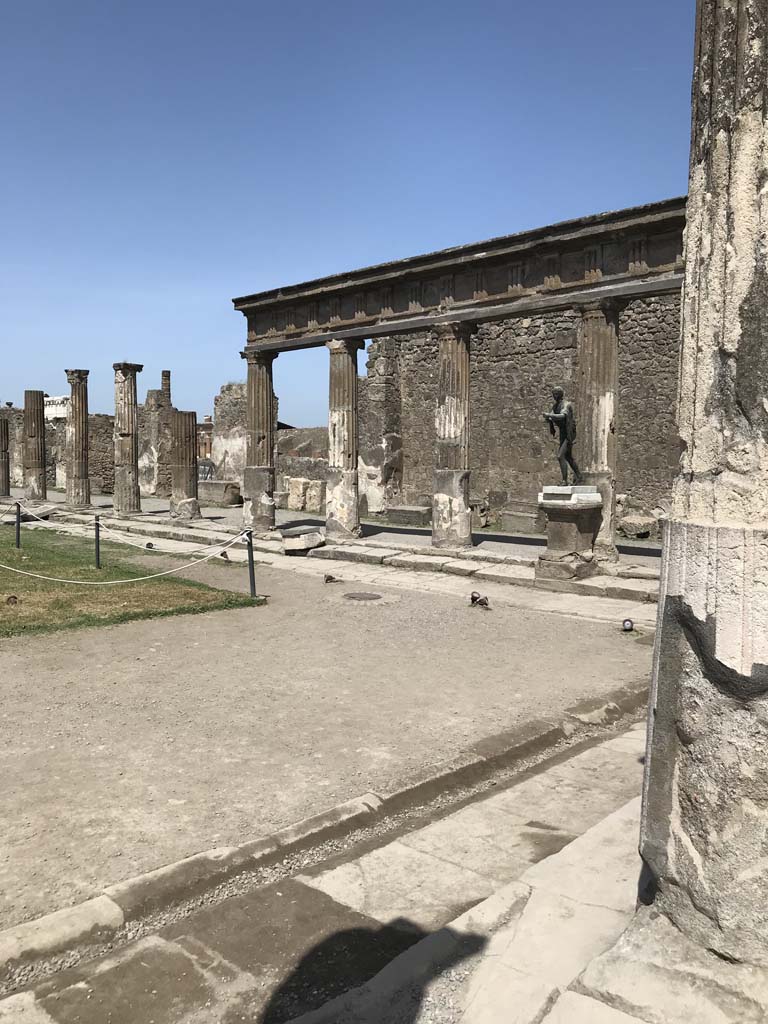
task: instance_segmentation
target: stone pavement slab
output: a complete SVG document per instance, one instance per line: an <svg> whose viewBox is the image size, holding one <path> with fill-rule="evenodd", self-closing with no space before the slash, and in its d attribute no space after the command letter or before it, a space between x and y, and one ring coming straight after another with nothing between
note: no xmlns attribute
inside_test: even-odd
<svg viewBox="0 0 768 1024"><path fill-rule="evenodd" d="M543 1019L542 1024L644 1024L639 1018L629 1015L595 1000L572 991L568 991L562 994L549 1014Z"/></svg>

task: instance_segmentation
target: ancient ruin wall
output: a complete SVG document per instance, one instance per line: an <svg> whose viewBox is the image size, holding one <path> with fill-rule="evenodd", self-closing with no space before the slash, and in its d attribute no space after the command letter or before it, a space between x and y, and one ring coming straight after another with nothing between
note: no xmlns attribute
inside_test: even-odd
<svg viewBox="0 0 768 1024"><path fill-rule="evenodd" d="M551 401L551 386L558 384L575 397L579 311L567 310L480 325L472 346L470 467L472 496L489 495L494 512L511 500L534 502L542 484L559 482L554 447L541 416ZM679 451L674 416L678 366L680 298L675 295L632 301L621 313L619 349L618 490L627 496L626 512L647 514L667 505ZM397 346L402 446L402 502L431 504L435 453L434 415L437 380L437 346L425 332L388 339ZM380 360L389 368L393 355L378 342L370 348L367 392ZM361 407L361 451L375 446L368 400ZM578 437L574 455L579 459Z"/></svg>
<svg viewBox="0 0 768 1024"><path fill-rule="evenodd" d="M626 496L625 513L650 514L656 507L668 510L673 478L677 471L680 449L675 418L678 372L680 323L680 299L677 294L633 301L621 312L619 323L618 453L617 494Z"/></svg>

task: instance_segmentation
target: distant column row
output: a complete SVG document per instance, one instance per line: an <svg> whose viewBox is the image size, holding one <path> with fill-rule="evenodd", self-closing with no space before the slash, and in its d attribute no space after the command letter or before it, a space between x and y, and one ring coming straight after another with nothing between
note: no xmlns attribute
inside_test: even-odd
<svg viewBox="0 0 768 1024"><path fill-rule="evenodd" d="M139 457L137 375L144 367L140 364L121 362L113 365L115 377L114 458L115 475L113 505L116 516L130 516L141 511L139 479ZM91 501L89 470L88 369L65 370L71 389L66 426L66 505L72 508L87 508ZM171 467L172 481L171 515L177 519L199 518L197 454L197 422L195 413L173 410ZM47 498L44 396L43 391L25 391L24 411L23 462L25 494L29 500L43 501ZM0 497L10 496L9 421L0 417ZM170 402L170 371L163 371L162 390Z"/></svg>

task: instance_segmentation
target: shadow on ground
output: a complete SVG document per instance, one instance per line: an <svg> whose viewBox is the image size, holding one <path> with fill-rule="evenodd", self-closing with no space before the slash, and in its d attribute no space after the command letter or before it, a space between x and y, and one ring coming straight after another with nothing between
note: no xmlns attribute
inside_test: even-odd
<svg viewBox="0 0 768 1024"><path fill-rule="evenodd" d="M433 980L482 950L488 941L480 935L457 933L446 927L435 933L426 932L410 921L400 918L380 928L355 928L339 931L321 941L306 954L287 978L274 992L258 1020L258 1024L284 1024L324 1006L330 1001L367 983L389 964L388 977L380 979L379 992L375 981L348 1012L339 1007L320 1015L323 1021L371 1021L384 1019L384 999L396 1016L398 1024L413 1024L417 1019L427 988ZM398 955L432 933L436 948L428 954L400 964L392 963Z"/></svg>

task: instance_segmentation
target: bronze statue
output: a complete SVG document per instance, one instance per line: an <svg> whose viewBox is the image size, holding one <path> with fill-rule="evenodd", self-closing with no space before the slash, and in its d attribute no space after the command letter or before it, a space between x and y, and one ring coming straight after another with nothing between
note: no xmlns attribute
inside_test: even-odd
<svg viewBox="0 0 768 1024"><path fill-rule="evenodd" d="M568 466L573 472L573 482L576 486L582 482L582 476L578 466L573 457L573 447L576 437L576 422L573 404L564 398L564 390L560 387L555 387L552 393L554 401L552 412L544 414L544 418L548 422L551 435L555 437L557 433L555 427L559 427L559 446L557 456L561 471L564 485L568 486Z"/></svg>

